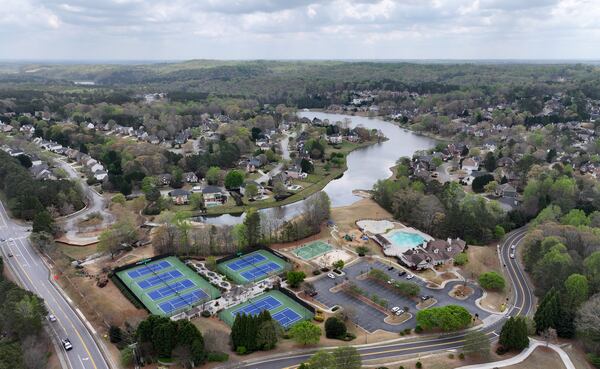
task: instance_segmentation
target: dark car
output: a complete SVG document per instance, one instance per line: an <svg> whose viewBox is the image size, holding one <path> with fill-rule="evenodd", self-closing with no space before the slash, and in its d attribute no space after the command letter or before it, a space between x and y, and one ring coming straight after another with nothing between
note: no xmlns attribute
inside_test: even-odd
<svg viewBox="0 0 600 369"><path fill-rule="evenodd" d="M398 276L402 276L406 275L406 271L400 271L398 274Z"/></svg>

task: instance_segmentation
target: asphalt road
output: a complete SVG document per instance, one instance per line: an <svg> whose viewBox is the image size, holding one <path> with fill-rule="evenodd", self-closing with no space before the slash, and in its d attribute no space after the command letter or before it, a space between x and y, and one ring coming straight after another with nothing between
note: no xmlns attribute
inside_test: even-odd
<svg viewBox="0 0 600 369"><path fill-rule="evenodd" d="M511 245L515 244L518 248L525 236L526 229L522 228L509 233L499 247L500 259L506 267L506 271L509 277L509 287L513 297L505 316L494 323L481 329L492 341L496 340L504 323L510 316L529 315L533 313L535 308L533 290L518 260L510 258ZM370 345L361 345L355 346L359 352L363 360L382 359L391 359L402 355L415 354L424 354L436 351L458 349L462 347L465 334L460 332L433 336L429 336L409 342L407 340ZM277 355L231 365L225 365L220 368L274 369L294 368L311 356L314 350L305 350L300 352L290 353L283 355Z"/></svg>
<svg viewBox="0 0 600 369"><path fill-rule="evenodd" d="M76 312L73 302L64 297L50 280L50 271L40 256L29 242L29 226L22 225L9 218L4 206L0 201L0 241L0 252L7 266L17 278L22 286L44 299L49 312L57 317L57 322L48 322L50 329L58 339L69 338L73 346L71 351L63 351L65 360L68 368L79 369L110 369L92 335L92 327L88 328Z"/></svg>

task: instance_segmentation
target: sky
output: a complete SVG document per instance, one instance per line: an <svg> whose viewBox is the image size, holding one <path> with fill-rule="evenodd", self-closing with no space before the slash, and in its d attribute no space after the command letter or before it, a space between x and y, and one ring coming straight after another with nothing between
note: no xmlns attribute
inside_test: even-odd
<svg viewBox="0 0 600 369"><path fill-rule="evenodd" d="M0 0L0 59L65 60L176 60L199 59L560 59L600 59L600 0L299 0Z"/></svg>

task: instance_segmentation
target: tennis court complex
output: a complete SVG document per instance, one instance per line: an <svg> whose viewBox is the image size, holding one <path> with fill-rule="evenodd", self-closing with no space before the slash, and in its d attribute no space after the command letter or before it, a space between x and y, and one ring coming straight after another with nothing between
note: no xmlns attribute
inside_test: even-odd
<svg viewBox="0 0 600 369"><path fill-rule="evenodd" d="M251 315L258 315L264 310L268 310L273 318L279 322L286 329L300 321L312 319L313 313L289 297L279 291L272 290L250 300L223 311L218 316L229 325L232 326L236 316L243 313Z"/></svg>
<svg viewBox="0 0 600 369"><path fill-rule="evenodd" d="M327 253L333 249L333 247L326 243L322 241L317 241L310 243L300 247L292 251L293 254L299 257L304 260L310 260L316 257Z"/></svg>
<svg viewBox="0 0 600 369"><path fill-rule="evenodd" d="M152 314L170 316L221 296L219 290L211 285L177 258L172 256L166 258L150 261L144 260L129 268L116 272L117 276L144 305Z"/></svg>
<svg viewBox="0 0 600 369"><path fill-rule="evenodd" d="M271 275L278 274L289 268L289 263L265 250L259 250L218 264L217 269L224 274L235 283L242 284L259 281Z"/></svg>

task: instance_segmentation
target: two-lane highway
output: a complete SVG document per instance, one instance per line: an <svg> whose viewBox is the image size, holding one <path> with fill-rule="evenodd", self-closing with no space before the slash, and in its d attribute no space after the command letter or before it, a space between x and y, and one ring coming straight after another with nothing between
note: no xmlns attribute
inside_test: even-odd
<svg viewBox="0 0 600 369"><path fill-rule="evenodd" d="M22 286L44 299L50 314L56 315L57 321L47 323L58 339L68 338L73 345L73 349L64 353L69 368L86 369L109 369L109 366L93 336L94 332L93 327L79 317L72 302L62 295L50 279L50 271L42 258L31 245L28 238L30 233L26 227L10 219L3 204L0 201L0 239L5 240L0 243L1 254L6 264L18 279Z"/></svg>
<svg viewBox="0 0 600 369"><path fill-rule="evenodd" d="M532 288L523 269L518 261L518 257L510 258L512 253L517 251L526 234L526 228L522 227L508 234L498 248L499 256L509 280L511 291L513 295L505 315L493 323L480 329L494 342L498 337L502 326L509 316L528 315L533 313L535 301ZM419 340L407 341L406 340L376 345L355 346L360 354L363 361L377 359L391 359L399 356L413 354L423 354L443 350L459 349L463 346L465 333L461 332L433 337L425 337ZM223 368L270 369L294 368L304 361L308 360L314 351L308 350L285 356L280 355L233 364L224 365Z"/></svg>

